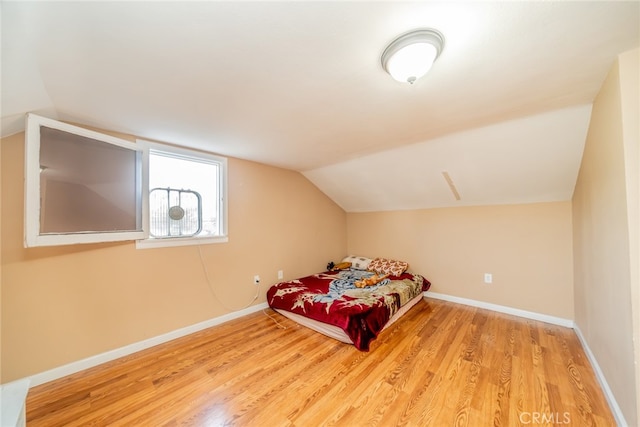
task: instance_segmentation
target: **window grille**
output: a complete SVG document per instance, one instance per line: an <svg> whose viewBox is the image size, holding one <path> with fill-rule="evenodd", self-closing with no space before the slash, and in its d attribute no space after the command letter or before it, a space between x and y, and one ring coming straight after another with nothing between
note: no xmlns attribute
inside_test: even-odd
<svg viewBox="0 0 640 427"><path fill-rule="evenodd" d="M191 237L197 235L202 229L202 200L201 196L198 192L190 190L166 188L154 188L150 193L149 203L150 217L150 235L155 238L184 237Z"/></svg>

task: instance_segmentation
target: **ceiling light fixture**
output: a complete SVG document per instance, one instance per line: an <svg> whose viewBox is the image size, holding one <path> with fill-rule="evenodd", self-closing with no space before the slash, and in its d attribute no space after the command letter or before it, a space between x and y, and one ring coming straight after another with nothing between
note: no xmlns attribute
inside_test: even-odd
<svg viewBox="0 0 640 427"><path fill-rule="evenodd" d="M386 72L390 74L395 80L412 84L418 79L427 73L442 50L444 46L444 38L442 34L436 30L432 29L417 29L404 34L395 39L384 51L381 58L382 66Z"/></svg>

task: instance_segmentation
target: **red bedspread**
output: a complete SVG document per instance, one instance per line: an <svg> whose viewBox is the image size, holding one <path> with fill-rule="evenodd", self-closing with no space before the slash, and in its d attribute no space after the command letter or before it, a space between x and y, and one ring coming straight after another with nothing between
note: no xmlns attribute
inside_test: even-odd
<svg viewBox="0 0 640 427"><path fill-rule="evenodd" d="M355 286L355 282L370 276L374 273L358 270L333 271L329 271L286 282L282 282L272 286L267 293L267 301L272 308L285 310L336 326L344 330L359 350L368 351L370 343L384 327L390 318L403 305L430 287L430 282L422 276L404 272L401 276L391 276L376 285L359 288Z"/></svg>

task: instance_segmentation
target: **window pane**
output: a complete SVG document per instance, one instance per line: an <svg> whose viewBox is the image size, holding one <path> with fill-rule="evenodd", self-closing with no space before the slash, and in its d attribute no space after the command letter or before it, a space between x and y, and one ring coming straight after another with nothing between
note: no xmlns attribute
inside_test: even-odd
<svg viewBox="0 0 640 427"><path fill-rule="evenodd" d="M40 126L40 198L41 202L40 221L40 230L41 234L54 233L109 232L142 229L138 212L140 204L137 191L139 191L137 176L138 153L134 151L82 136L47 127Z"/></svg>
<svg viewBox="0 0 640 427"><path fill-rule="evenodd" d="M218 219L219 206L218 183L219 165L214 162L207 162L201 159L187 158L169 153L164 153L156 151L151 151L149 157L149 186L151 190L155 188L170 188L174 190L188 190L197 193L201 196L202 210L202 229L198 236L215 236L220 235L219 218ZM150 211L150 217L153 221L154 212ZM150 203L151 211L154 205ZM168 231L169 235L173 235Z"/></svg>

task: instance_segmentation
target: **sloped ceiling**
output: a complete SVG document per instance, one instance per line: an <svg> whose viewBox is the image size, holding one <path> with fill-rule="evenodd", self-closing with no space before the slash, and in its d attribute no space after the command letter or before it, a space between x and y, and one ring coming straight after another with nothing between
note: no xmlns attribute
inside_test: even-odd
<svg viewBox="0 0 640 427"><path fill-rule="evenodd" d="M25 112L35 112L46 116L300 171L348 212L565 200L573 193L590 115L590 105L618 54L640 45L640 2L37 2L6 2L2 2L2 135L22 131ZM445 35L445 49L429 74L412 86L396 82L381 69L380 56L387 44L401 33L420 27L434 27Z"/></svg>

